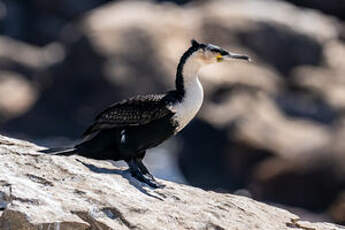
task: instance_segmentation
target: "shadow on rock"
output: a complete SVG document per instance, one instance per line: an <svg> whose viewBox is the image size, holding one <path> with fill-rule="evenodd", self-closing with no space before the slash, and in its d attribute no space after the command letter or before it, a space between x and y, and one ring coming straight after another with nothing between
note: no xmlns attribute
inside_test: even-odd
<svg viewBox="0 0 345 230"><path fill-rule="evenodd" d="M124 170L116 169L100 168L92 164L89 164L81 161L77 159L77 161L84 165L86 167L91 171L96 173L105 174L115 174L120 175L124 178L127 179L130 184L138 190L144 194L151 197L156 199L163 200L162 198L154 195L145 190L145 187L147 187L147 185L145 185L134 178L132 177L130 172L128 169Z"/></svg>

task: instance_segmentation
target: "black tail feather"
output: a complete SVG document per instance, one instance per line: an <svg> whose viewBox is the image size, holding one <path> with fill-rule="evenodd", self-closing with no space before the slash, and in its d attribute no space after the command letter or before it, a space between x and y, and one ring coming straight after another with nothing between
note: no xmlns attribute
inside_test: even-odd
<svg viewBox="0 0 345 230"><path fill-rule="evenodd" d="M38 151L40 152L53 155L58 155L69 156L75 154L76 154L76 148L72 147L58 147L54 148L51 148L43 150Z"/></svg>

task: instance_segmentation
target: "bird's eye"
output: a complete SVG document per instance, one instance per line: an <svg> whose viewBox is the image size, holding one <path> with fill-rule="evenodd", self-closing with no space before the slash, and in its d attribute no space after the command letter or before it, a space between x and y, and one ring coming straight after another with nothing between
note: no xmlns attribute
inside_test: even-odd
<svg viewBox="0 0 345 230"><path fill-rule="evenodd" d="M224 60L223 56L220 54L219 55L218 54L216 58L218 63L219 62L220 62Z"/></svg>

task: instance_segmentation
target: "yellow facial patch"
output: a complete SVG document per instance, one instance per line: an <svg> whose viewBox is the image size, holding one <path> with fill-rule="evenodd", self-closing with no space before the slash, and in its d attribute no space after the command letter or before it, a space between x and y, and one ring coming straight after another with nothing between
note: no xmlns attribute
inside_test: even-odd
<svg viewBox="0 0 345 230"><path fill-rule="evenodd" d="M224 60L223 56L220 54L216 56L217 62L220 62Z"/></svg>

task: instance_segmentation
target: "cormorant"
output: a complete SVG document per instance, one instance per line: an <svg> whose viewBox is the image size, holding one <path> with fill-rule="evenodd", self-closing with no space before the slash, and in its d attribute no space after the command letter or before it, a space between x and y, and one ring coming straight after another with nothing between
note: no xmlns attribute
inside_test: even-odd
<svg viewBox="0 0 345 230"><path fill-rule="evenodd" d="M62 149L51 149L43 150L42 152L53 154L66 156L75 154L94 159L101 160L112 160L116 161L123 160L127 162L132 176L154 188L163 186L157 182L142 162L147 149L154 147L160 144L171 136L176 134L184 128L193 118L197 113L201 106L203 101L203 89L198 77L199 70L203 67L208 65L226 60L237 59L250 60L248 56L232 53L227 51L222 48L215 45L200 43L192 39L190 48L183 54L177 67L176 80L176 89L162 94L139 96L134 97L112 104L97 116L94 122L83 134L84 138L81 143L72 148Z"/></svg>

